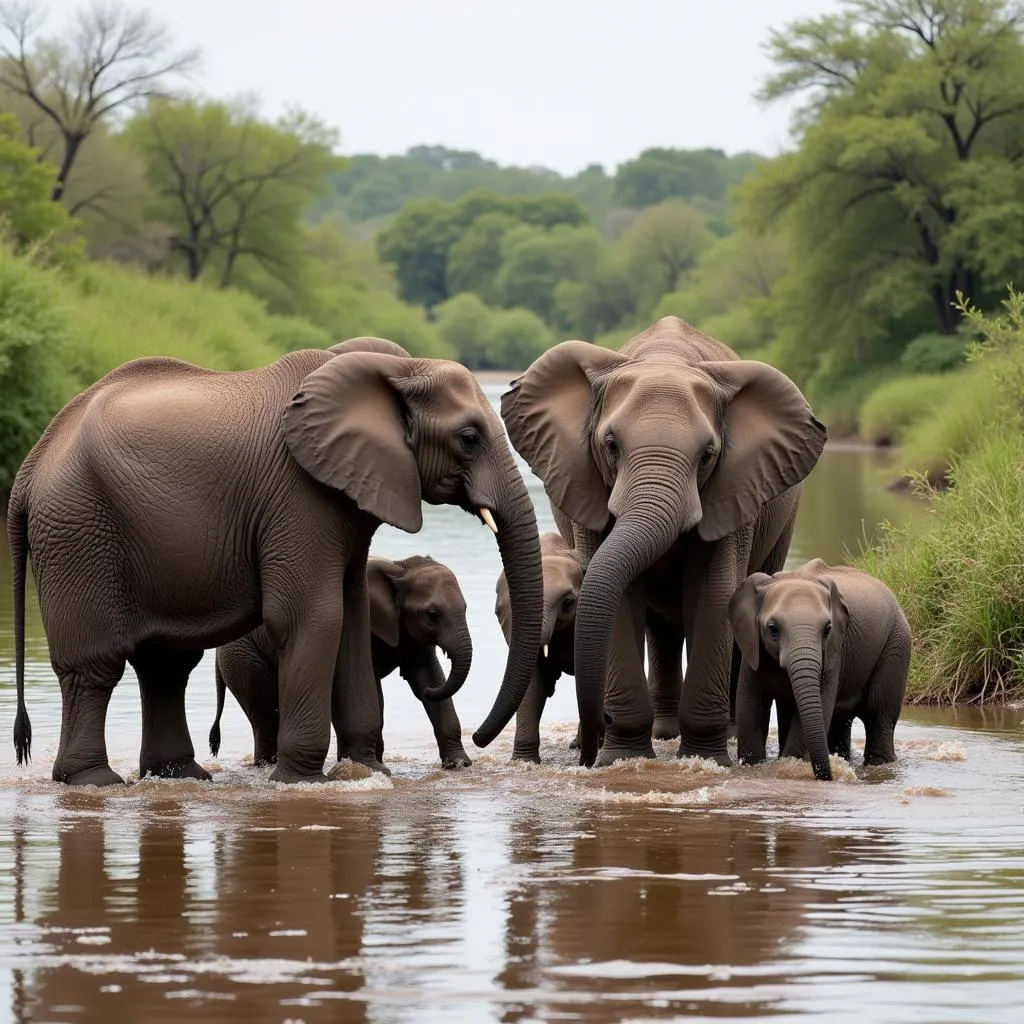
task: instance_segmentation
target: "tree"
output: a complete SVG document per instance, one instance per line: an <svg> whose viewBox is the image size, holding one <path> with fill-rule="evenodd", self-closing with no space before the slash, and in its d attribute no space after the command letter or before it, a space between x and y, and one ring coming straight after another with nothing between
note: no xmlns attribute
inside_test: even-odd
<svg viewBox="0 0 1024 1024"><path fill-rule="evenodd" d="M560 281L583 281L599 266L604 243L597 231L591 227L577 228L561 225L550 230L525 224L508 231L502 242L502 264L494 283L501 304L507 308L520 307L531 310L547 322L553 322L555 311L555 290Z"/></svg>
<svg viewBox="0 0 1024 1024"><path fill-rule="evenodd" d="M605 250L598 266L582 281L563 280L556 285L554 293L556 310L554 322L568 334L577 338L590 340L635 319L637 306L637 291L634 280L619 250Z"/></svg>
<svg viewBox="0 0 1024 1024"><path fill-rule="evenodd" d="M714 237L708 229L703 215L682 201L671 199L647 208L627 230L621 240L640 303L641 311L648 311L662 295L674 289L681 275L695 265L701 252L713 242Z"/></svg>
<svg viewBox="0 0 1024 1024"><path fill-rule="evenodd" d="M9 115L0 115L0 229L11 235L17 248L21 249L36 241L66 234L71 226L71 220L63 207L53 203L50 197L54 181L53 169L40 161L38 151L20 142L20 127L14 117Z"/></svg>
<svg viewBox="0 0 1024 1024"><path fill-rule="evenodd" d="M718 149L686 150L652 148L642 152L638 157L621 165L615 177L614 194L617 202L624 207L641 208L657 204L671 198L690 199L699 196L715 201L724 200L728 185L739 181L753 166L757 158L751 154L743 154L730 158Z"/></svg>
<svg viewBox="0 0 1024 1024"><path fill-rule="evenodd" d="M221 287L229 286L241 260L255 263L265 272L283 281L297 270L304 212L310 201L325 188L326 175L339 161L331 152L337 136L317 121L294 113L272 125L259 121L251 111L215 103L155 101L126 127L125 136L147 160L147 178L157 198L153 216L172 225L171 249L183 258L189 279L196 280L208 269L215 269Z"/></svg>
<svg viewBox="0 0 1024 1024"><path fill-rule="evenodd" d="M56 127L62 143L52 198L60 201L84 141L104 120L149 98L166 95L169 82L190 72L198 62L197 50L174 50L172 36L146 12L131 12L117 3L98 2L76 14L67 38L35 38L45 20L34 3L18 0L0 3L0 85L30 101L42 119Z"/></svg>
<svg viewBox="0 0 1024 1024"><path fill-rule="evenodd" d="M796 94L805 97L795 122L800 148L767 164L742 186L743 222L756 230L786 230L791 238L789 266L778 287L777 318L793 360L813 363L824 344L856 364L894 358L927 307L936 330L949 335L958 328L957 292L969 299L984 292L982 275L1024 270L1024 235L1012 239L996 225L1022 223L1020 178L1024 167L1024 52L1020 32L1024 12L1019 4L995 0L845 0L841 15L797 22L771 36L771 55L778 69L760 92L764 100ZM990 235L1000 236L994 255Z"/></svg>
<svg viewBox="0 0 1024 1024"><path fill-rule="evenodd" d="M495 280L502 263L502 240L509 230L516 226L517 220L509 213L489 212L477 217L449 249L446 265L446 283L449 294L456 295L461 292L475 292L486 302L492 304L497 302Z"/></svg>
<svg viewBox="0 0 1024 1024"><path fill-rule="evenodd" d="M382 261L394 265L402 296L407 302L423 304L429 309L448 298L447 275L447 260L450 247L459 236L460 229L451 206L434 200L416 200L405 205L388 227L377 236L377 251Z"/></svg>
<svg viewBox="0 0 1024 1024"><path fill-rule="evenodd" d="M435 311L439 338L455 353L456 358L471 370L481 369L486 363L488 348L487 337L495 314L476 294L465 292L456 295L437 306Z"/></svg>
<svg viewBox="0 0 1024 1024"><path fill-rule="evenodd" d="M496 311L492 316L486 334L486 364L488 368L515 371L524 370L550 346L553 340L551 330L535 313L522 307Z"/></svg>

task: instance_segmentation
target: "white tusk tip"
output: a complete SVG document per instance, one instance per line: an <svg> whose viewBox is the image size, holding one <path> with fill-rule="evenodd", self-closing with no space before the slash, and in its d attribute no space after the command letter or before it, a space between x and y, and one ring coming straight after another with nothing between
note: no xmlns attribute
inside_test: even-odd
<svg viewBox="0 0 1024 1024"><path fill-rule="evenodd" d="M490 509L482 506L479 511L482 519L496 537L498 533L498 529Z"/></svg>
<svg viewBox="0 0 1024 1024"><path fill-rule="evenodd" d="M549 646L548 644L544 644L542 649L543 651L543 656L546 660L548 658Z"/></svg>

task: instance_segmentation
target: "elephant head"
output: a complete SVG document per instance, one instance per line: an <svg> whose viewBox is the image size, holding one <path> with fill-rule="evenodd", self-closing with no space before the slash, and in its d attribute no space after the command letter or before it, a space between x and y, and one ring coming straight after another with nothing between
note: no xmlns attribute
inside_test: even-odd
<svg viewBox="0 0 1024 1024"><path fill-rule="evenodd" d="M367 562L371 631L389 646L400 648L399 670L420 699L444 700L459 690L467 677L472 661L472 642L466 619L466 602L454 573L446 566L429 557L414 556L396 561L372 557ZM445 681L434 647L440 647L451 660L451 672Z"/></svg>
<svg viewBox="0 0 1024 1024"><path fill-rule="evenodd" d="M501 412L513 445L542 480L552 504L585 528L605 536L590 562L579 598L575 643L576 680L585 763L596 754L596 739L602 719L604 682L615 611L627 587L683 534L694 529L704 542L721 540L755 519L763 505L801 481L815 464L827 434L795 384L781 372L762 362L729 358L729 350L695 332L674 316L659 321L626 352L613 352L582 341L565 341L542 354L502 397ZM721 353L714 359L701 359L703 351Z"/></svg>
<svg viewBox="0 0 1024 1024"><path fill-rule="evenodd" d="M323 485L345 493L364 513L409 533L418 532L422 525L421 502L457 505L484 522L496 535L502 562L509 579L514 625L502 688L510 718L530 683L541 624L543 595L538 533L532 501L508 445L502 424L473 375L460 364L444 360L406 357L378 351L351 350L351 346L306 376L283 414L283 438L296 463Z"/></svg>
<svg viewBox="0 0 1024 1024"><path fill-rule="evenodd" d="M769 657L786 672L790 681L804 739L816 779L831 780L827 733L836 697L839 661L850 612L833 578L826 577L811 578L790 573L775 574L753 573L741 584L731 599L729 613L736 644L749 668L756 673L763 657Z"/></svg>
<svg viewBox="0 0 1024 1024"><path fill-rule="evenodd" d="M560 534L548 532L541 536L541 548L544 591L543 614L537 666L542 678L548 678L553 683L562 672L573 673L573 643L577 598L583 582L585 562L578 552L567 547ZM511 636L512 619L507 580L503 571L497 579L495 613L507 642Z"/></svg>

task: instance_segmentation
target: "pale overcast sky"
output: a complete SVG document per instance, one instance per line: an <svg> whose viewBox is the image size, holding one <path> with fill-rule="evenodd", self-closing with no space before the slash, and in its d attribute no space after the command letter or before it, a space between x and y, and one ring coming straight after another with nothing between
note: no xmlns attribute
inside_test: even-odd
<svg viewBox="0 0 1024 1024"><path fill-rule="evenodd" d="M420 143L475 150L502 163L541 164L570 174L595 161L611 170L646 147L719 147L731 153L748 148L771 155L788 146L788 106L782 103L764 108L751 97L770 67L762 48L771 27L838 10L836 0L363 0L127 0L131 8L147 8L172 28L181 42L203 47L205 64L195 82L205 93L222 98L253 90L263 99L265 112L272 116L292 102L318 115L341 130L342 152L398 153ZM50 27L56 27L80 0L49 0Z"/></svg>

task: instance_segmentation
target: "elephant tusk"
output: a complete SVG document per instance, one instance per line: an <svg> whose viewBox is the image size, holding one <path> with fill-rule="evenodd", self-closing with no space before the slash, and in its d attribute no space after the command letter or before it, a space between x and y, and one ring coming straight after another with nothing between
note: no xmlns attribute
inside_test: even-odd
<svg viewBox="0 0 1024 1024"><path fill-rule="evenodd" d="M542 648L544 660L548 658L549 645L545 643Z"/></svg>
<svg viewBox="0 0 1024 1024"><path fill-rule="evenodd" d="M482 519L496 537L498 533L498 529L490 509L482 506L479 511Z"/></svg>

